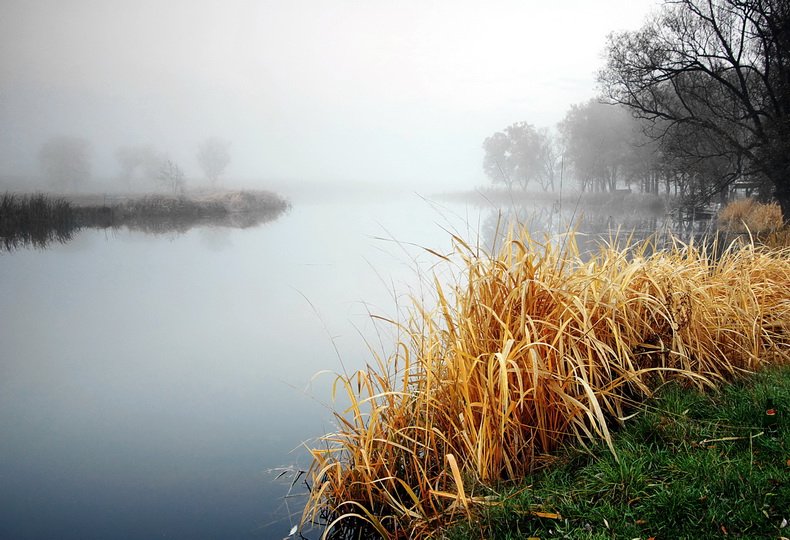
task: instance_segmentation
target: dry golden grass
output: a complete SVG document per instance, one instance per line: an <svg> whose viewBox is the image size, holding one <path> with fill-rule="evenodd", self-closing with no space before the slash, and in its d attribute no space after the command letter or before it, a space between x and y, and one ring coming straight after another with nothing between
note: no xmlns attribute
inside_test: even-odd
<svg viewBox="0 0 790 540"><path fill-rule="evenodd" d="M669 377L681 377L700 388L770 363L790 360L790 251L770 251L736 243L715 259L699 246L676 243L669 249L654 251L649 244L618 249L606 245L590 258L581 256L571 235L558 239L536 241L523 229L513 232L499 253L486 254L456 238L456 255L447 261L461 270L451 287L435 281L436 306L416 303L410 321L402 326L403 336L396 353L355 374L337 377L336 390L344 392L352 405L337 415L338 432L322 437L311 450L313 487L302 523L335 519L329 530L359 518L387 537L423 537L484 501L479 486L521 477L545 462L546 456L567 440L603 439L611 446L610 427L628 417L629 405L650 395L652 388Z"/></svg>
<svg viewBox="0 0 790 540"><path fill-rule="evenodd" d="M719 225L727 231L735 233L750 233L759 237L773 234L782 229L784 225L780 206L776 203L762 204L751 198L734 200L719 212L718 219Z"/></svg>

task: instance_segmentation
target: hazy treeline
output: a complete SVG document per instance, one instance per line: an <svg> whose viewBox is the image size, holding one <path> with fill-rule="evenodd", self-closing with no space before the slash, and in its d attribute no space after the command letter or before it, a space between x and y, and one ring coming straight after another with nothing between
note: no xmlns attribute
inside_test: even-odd
<svg viewBox="0 0 790 540"><path fill-rule="evenodd" d="M640 30L609 34L606 52L606 66L598 73L599 97L570 107L564 119L552 128L537 128L527 122L518 122L484 140L484 171L491 181L511 188L557 190L559 179L577 184L582 191L612 191L618 189L633 189L652 194L667 193L695 203L708 202L718 193L724 198L735 182L763 199L776 198L787 220L790 211L790 4L782 0L681 0L665 3Z"/></svg>
<svg viewBox="0 0 790 540"><path fill-rule="evenodd" d="M166 152L159 151L153 145L125 145L117 148L114 155L117 166L117 177L122 187L128 191L148 191L156 187L177 196L183 194L186 184L186 175L181 166L169 158ZM92 154L90 142L86 139L72 136L59 136L48 139L38 150L37 156L42 176L51 188L63 192L77 192L92 178ZM216 187L231 160L229 142L216 137L211 137L203 141L196 150L196 158L204 177L212 187Z"/></svg>
<svg viewBox="0 0 790 540"><path fill-rule="evenodd" d="M516 123L484 140L484 172L493 183L503 185L509 189L540 189L546 191L559 190L561 178L565 185L575 185L583 192L612 192L619 189L630 189L651 194L666 194L702 200L721 184L720 179L732 174L725 159L703 161L690 159L674 151L659 139L650 138L644 131L645 126L622 105L611 105L593 99L571 106L564 119L552 128L538 128L527 122Z"/></svg>

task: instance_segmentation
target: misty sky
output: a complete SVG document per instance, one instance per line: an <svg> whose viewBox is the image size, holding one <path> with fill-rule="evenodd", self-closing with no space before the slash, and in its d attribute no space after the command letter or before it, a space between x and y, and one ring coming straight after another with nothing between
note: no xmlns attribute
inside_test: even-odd
<svg viewBox="0 0 790 540"><path fill-rule="evenodd" d="M605 36L611 31L637 28L657 0L495 0L477 1L279 0L129 0L0 0L0 175L36 172L36 151L43 141L54 135L81 136L91 141L95 176L114 176L118 173L113 154L120 145L152 144L175 160L190 176L201 177L194 154L200 141L214 135L231 141L232 162L225 176L251 185L260 182L351 182L392 183L467 189L484 184L481 144L484 138L518 120L549 127L561 119L570 105L595 96L594 72L601 67Z"/></svg>

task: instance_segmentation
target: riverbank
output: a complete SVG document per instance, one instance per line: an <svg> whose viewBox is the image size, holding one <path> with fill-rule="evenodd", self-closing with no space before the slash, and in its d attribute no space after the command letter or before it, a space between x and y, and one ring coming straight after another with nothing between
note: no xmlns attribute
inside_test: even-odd
<svg viewBox="0 0 790 540"><path fill-rule="evenodd" d="M291 207L288 201L269 191L228 191L201 195L176 197L163 195L147 195L140 197L116 197L98 204L96 197L75 197L71 199L76 208L76 215L80 225L90 227L120 227L154 233L172 231L183 232L197 226L206 225L245 228L255 226L274 219Z"/></svg>
<svg viewBox="0 0 790 540"><path fill-rule="evenodd" d="M790 367L769 369L707 394L673 383L660 388L655 398L638 407L638 416L613 436L614 453L601 443L588 450L572 447L557 456L553 466L514 485L490 489L485 495L489 500L475 508L474 520L457 524L445 533L446 540L549 538L611 539L616 538L781 538L790 536Z"/></svg>
<svg viewBox="0 0 790 540"><path fill-rule="evenodd" d="M0 245L8 250L27 246L44 247L51 242L68 242L75 232L83 228L124 228L156 234L172 232L183 233L196 226L219 226L239 228L253 227L275 219L291 207L289 201L272 192L258 190L215 192L176 197L156 194L133 196L84 195L64 196L52 196L40 193L31 195L6 193L0 197Z"/></svg>
<svg viewBox="0 0 790 540"><path fill-rule="evenodd" d="M743 238L721 247L675 240L658 246L648 241L581 252L572 233L554 237L531 235L527 227L519 227L491 254L456 237L456 255L440 255L431 301L416 306L405 323L397 323L402 333L395 355L378 357L363 371L338 376L335 386L351 406L337 414L338 432L323 436L310 447L314 459L309 476L314 487L302 521L329 524L335 529L360 527L360 520L385 537L428 537L464 517L474 524L499 486L532 477L556 461L556 454L571 445L601 447L616 457L619 432L630 424L639 425L639 409L668 383L710 391L752 373L776 366L790 366L790 292L790 250L766 248Z"/></svg>
<svg viewBox="0 0 790 540"><path fill-rule="evenodd" d="M484 206L488 205L505 206L528 206L537 205L553 207L558 210L562 208L571 209L575 208L605 210L609 212L636 211L656 213L668 212L677 203L672 197L634 192L629 189L623 189L612 192L580 192L575 189L568 189L564 191L527 191L485 187L472 191L435 193L433 197L438 200L453 202L464 202Z"/></svg>

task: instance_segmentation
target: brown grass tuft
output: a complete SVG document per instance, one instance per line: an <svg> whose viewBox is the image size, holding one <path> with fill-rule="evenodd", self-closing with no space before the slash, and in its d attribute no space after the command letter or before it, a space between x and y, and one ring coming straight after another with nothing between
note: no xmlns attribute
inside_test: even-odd
<svg viewBox="0 0 790 540"><path fill-rule="evenodd" d="M524 228L514 232L498 253L486 254L456 238L457 281L449 287L435 280L436 304L428 307L417 302L396 353L355 374L337 377L336 390L342 390L352 405L337 414L338 432L322 437L311 450L313 488L302 522L328 520L335 527L350 519L363 520L385 537L419 537L487 500L481 496L481 486L517 479L533 471L563 442L602 439L611 445L610 426L625 420L631 405L649 395L655 386L671 376L701 387L757 369L765 363L787 363L790 322L790 251L768 251L751 245L733 244L715 259L703 247L676 242L671 249L657 250L648 243L619 249L604 244L591 258L582 258L572 236L536 241Z"/></svg>
<svg viewBox="0 0 790 540"><path fill-rule="evenodd" d="M730 203L719 212L718 218L719 226L731 233L750 233L759 237L773 234L782 229L784 225L780 206L776 203L762 204L751 198L738 199Z"/></svg>

